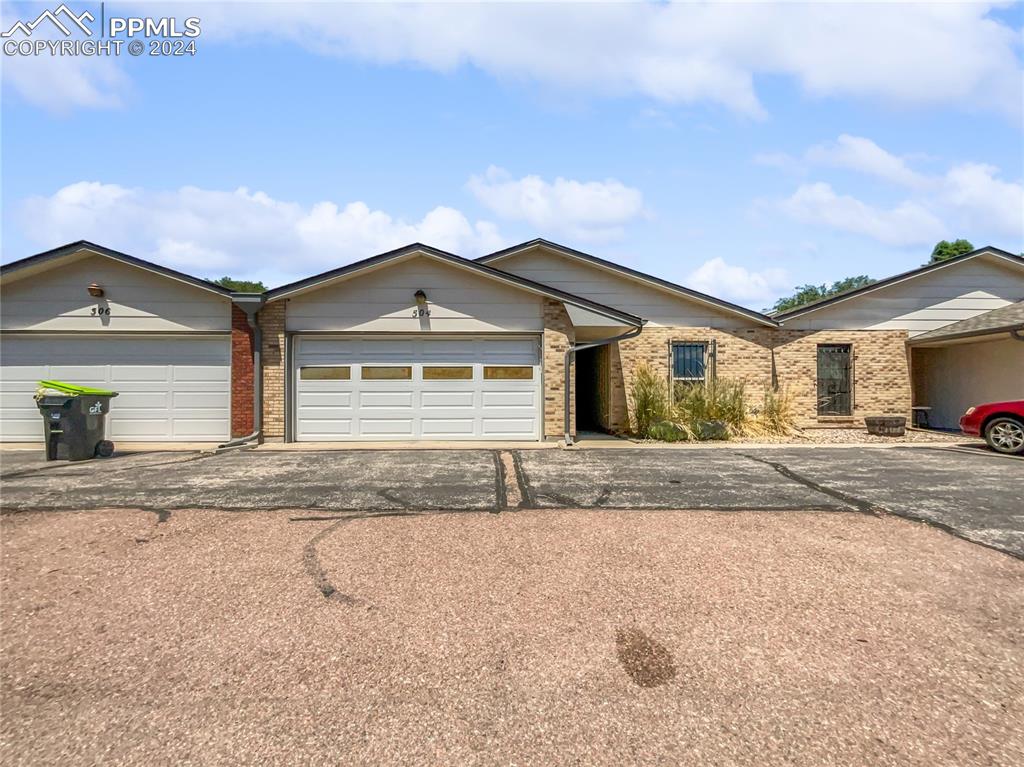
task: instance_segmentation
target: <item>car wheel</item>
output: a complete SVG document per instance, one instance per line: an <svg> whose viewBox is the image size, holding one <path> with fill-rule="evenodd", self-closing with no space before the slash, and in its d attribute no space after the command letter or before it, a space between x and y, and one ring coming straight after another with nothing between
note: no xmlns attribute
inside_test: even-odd
<svg viewBox="0 0 1024 767"><path fill-rule="evenodd" d="M985 438L988 445L993 449L1001 453L1015 455L1024 454L1024 423L1011 417L997 417L987 424L985 430Z"/></svg>

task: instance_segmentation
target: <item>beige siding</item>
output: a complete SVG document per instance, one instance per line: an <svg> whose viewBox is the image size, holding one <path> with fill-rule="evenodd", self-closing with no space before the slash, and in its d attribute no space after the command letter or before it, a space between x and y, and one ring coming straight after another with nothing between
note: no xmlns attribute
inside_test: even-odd
<svg viewBox="0 0 1024 767"><path fill-rule="evenodd" d="M435 332L540 332L543 328L541 298L531 293L423 256L415 257L288 299L287 326L288 331ZM430 317L414 317L416 306L414 294L420 288L427 294Z"/></svg>
<svg viewBox="0 0 1024 767"><path fill-rule="evenodd" d="M0 289L0 326L4 330L24 330L114 332L157 331L231 331L231 304L230 299L173 279L99 255L89 255L21 279L4 281ZM94 298L87 293L87 286L94 281L105 290L104 298Z"/></svg>
<svg viewBox="0 0 1024 767"><path fill-rule="evenodd" d="M958 428L960 417L968 407L987 402L1024 399L1024 343L1003 336L1001 339L951 345L946 347L913 349L912 369L914 382L914 404L933 408L929 413L929 424L942 428Z"/></svg>
<svg viewBox="0 0 1024 767"><path fill-rule="evenodd" d="M785 328L805 330L840 329L906 330L912 336L968 318L1024 299L1024 269L994 257L981 256L883 288L784 322Z"/></svg>
<svg viewBox="0 0 1024 767"><path fill-rule="evenodd" d="M652 326L747 327L756 324L739 316L693 299L682 297L663 289L648 285L619 273L538 246L489 263L493 267L601 303L646 319Z"/></svg>

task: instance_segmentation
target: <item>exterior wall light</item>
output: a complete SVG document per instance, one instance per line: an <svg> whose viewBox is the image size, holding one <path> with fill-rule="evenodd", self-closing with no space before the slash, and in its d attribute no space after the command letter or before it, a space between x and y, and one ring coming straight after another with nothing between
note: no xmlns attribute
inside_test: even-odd
<svg viewBox="0 0 1024 767"><path fill-rule="evenodd" d="M89 294L94 297L104 297L104 289L96 283L94 282L89 285L87 289Z"/></svg>
<svg viewBox="0 0 1024 767"><path fill-rule="evenodd" d="M414 297L418 306L425 306L427 302L427 297L425 293L421 288L414 293Z"/></svg>

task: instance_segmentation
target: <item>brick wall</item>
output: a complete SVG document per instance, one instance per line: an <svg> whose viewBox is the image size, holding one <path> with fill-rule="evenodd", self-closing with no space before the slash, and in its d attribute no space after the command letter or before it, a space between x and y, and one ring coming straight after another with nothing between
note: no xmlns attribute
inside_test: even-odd
<svg viewBox="0 0 1024 767"><path fill-rule="evenodd" d="M854 405L852 423L863 424L864 415L889 413L909 415L911 395L904 331L800 331L766 328L726 330L698 328L646 326L638 337L614 344L610 350L611 388L609 426L613 432L628 432L630 420L629 392L637 365L643 360L667 383L670 375L670 350L672 342L717 342L717 377L746 381L751 401L758 396L763 387L775 381L791 392L798 424L804 426L832 423L836 419L819 419L817 415L817 345L823 343L850 343L853 347Z"/></svg>
<svg viewBox="0 0 1024 767"><path fill-rule="evenodd" d="M646 326L638 337L615 343L610 350L610 365L612 374L609 422L612 432L629 431L630 408L629 395L636 367L643 361L667 383L670 377L670 350L673 342L717 343L717 377L745 380L752 390L757 390L771 381L771 329L722 330L707 328Z"/></svg>
<svg viewBox="0 0 1024 767"><path fill-rule="evenodd" d="M851 344L853 359L853 423L862 426L864 416L890 414L910 416L911 387L905 331L848 331L842 330L804 331L780 329L774 332L777 375L780 385L785 385L793 396L799 424L804 426L841 420L817 417L817 344Z"/></svg>
<svg viewBox="0 0 1024 767"><path fill-rule="evenodd" d="M284 356L286 299L264 305L258 314L258 319L262 332L263 399L263 434L266 439L279 440L284 437L285 411L285 364Z"/></svg>
<svg viewBox="0 0 1024 767"><path fill-rule="evenodd" d="M232 304L231 353L231 433L233 437L246 436L252 433L254 426L254 393L253 344L254 333L248 322L245 312L236 305Z"/></svg>
<svg viewBox="0 0 1024 767"><path fill-rule="evenodd" d="M559 438L564 437L565 353L575 340L575 332L570 318L561 302L545 299L543 310L544 327L543 340L543 355L544 437L549 438ZM572 390L570 390L570 432L575 434L575 404ZM574 380L575 369L570 376L570 381Z"/></svg>

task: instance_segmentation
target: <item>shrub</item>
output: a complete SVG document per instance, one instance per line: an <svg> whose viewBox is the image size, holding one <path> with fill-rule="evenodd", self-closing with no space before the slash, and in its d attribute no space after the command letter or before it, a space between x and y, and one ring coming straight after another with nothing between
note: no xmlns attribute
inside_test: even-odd
<svg viewBox="0 0 1024 767"><path fill-rule="evenodd" d="M744 382L725 379L721 379L707 384L684 384L675 386L675 420L687 425L691 431L701 438L722 438L722 429L707 425L713 422L720 422L729 436L741 433L744 422L748 419Z"/></svg>
<svg viewBox="0 0 1024 767"><path fill-rule="evenodd" d="M748 419L745 430L751 436L763 435L780 436L790 436L796 432L793 398L788 388L779 388L765 385L761 408Z"/></svg>
<svg viewBox="0 0 1024 767"><path fill-rule="evenodd" d="M633 405L634 430L637 436L644 438L650 437L652 426L667 419L670 413L666 383L655 374L646 363L642 363L636 368L630 390L630 395Z"/></svg>

